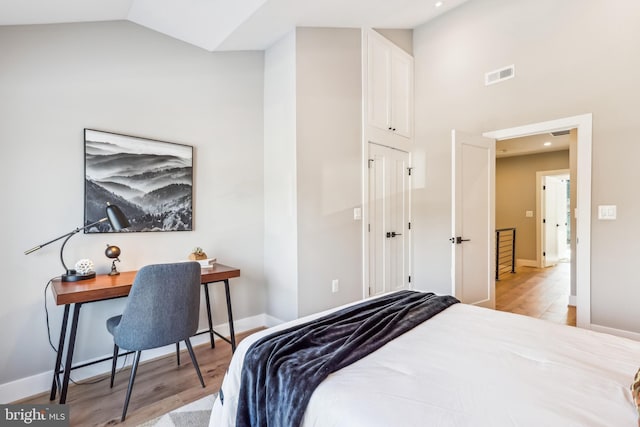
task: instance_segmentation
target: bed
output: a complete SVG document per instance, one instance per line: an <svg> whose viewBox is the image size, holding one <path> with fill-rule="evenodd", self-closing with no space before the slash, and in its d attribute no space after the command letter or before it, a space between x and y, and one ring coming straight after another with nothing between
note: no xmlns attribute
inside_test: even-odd
<svg viewBox="0 0 640 427"><path fill-rule="evenodd" d="M518 315L456 303L387 343L372 353L331 374L315 388L304 411L302 426L347 426L351 427L402 426L638 426L636 406L630 388L640 364L640 342ZM222 398L216 399L210 421L210 427L235 426L245 354L252 345L270 334L313 321L327 315L331 310L271 328L245 338L237 348L221 387Z"/></svg>

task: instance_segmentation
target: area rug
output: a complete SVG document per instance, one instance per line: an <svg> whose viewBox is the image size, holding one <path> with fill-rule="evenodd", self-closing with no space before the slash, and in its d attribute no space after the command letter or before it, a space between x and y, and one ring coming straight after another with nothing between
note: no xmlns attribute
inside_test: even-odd
<svg viewBox="0 0 640 427"><path fill-rule="evenodd" d="M210 416L217 393L206 396L203 398L181 407L159 417L139 425L139 427L205 427L209 425Z"/></svg>

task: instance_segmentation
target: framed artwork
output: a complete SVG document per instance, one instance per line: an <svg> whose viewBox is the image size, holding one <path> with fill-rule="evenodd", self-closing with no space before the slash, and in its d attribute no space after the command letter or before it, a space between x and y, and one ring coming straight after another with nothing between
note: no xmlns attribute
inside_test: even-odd
<svg viewBox="0 0 640 427"><path fill-rule="evenodd" d="M105 207L107 202L118 206L127 217L131 225L125 231L192 231L193 155L193 147L191 146L89 129L85 129L85 208L84 225L89 224L105 216ZM84 233L101 233L113 231L108 221L86 229Z"/></svg>

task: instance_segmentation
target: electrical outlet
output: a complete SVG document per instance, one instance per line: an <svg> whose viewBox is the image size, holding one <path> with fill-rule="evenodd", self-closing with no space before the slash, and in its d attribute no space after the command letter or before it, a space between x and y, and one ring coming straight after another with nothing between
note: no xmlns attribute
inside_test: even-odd
<svg viewBox="0 0 640 427"><path fill-rule="evenodd" d="M333 279L332 282L332 292L335 293L339 291L339 280L337 279Z"/></svg>

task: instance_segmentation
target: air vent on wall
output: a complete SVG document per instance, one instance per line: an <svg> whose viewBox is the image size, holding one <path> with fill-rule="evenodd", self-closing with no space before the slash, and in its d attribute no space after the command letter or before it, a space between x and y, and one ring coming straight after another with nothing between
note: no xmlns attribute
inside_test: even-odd
<svg viewBox="0 0 640 427"><path fill-rule="evenodd" d="M504 81L515 77L515 65L512 65L496 70L485 73L485 85L490 85Z"/></svg>
<svg viewBox="0 0 640 427"><path fill-rule="evenodd" d="M570 132L570 130L562 130L558 131L550 132L552 136L557 137L557 136L568 135Z"/></svg>

